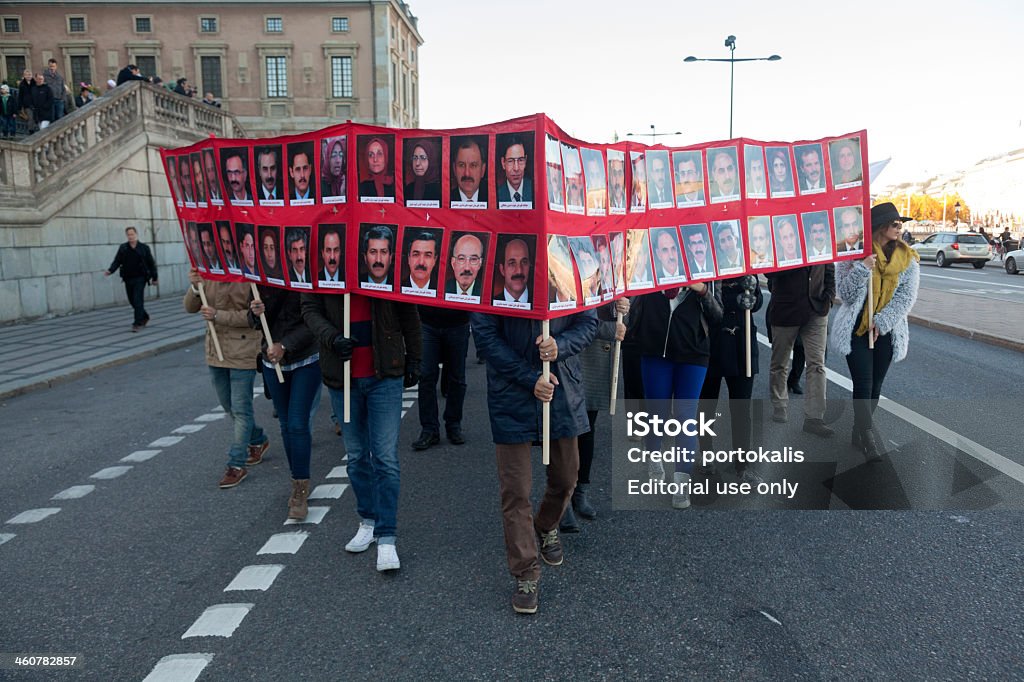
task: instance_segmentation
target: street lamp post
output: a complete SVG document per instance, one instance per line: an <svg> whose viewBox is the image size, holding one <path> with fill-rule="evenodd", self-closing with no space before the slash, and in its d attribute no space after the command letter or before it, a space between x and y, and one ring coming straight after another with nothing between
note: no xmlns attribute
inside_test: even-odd
<svg viewBox="0 0 1024 682"><path fill-rule="evenodd" d="M781 56L774 54L768 57L748 58L735 58L734 55L736 44L736 37L730 34L725 40L725 46L730 49L730 58L726 59L722 58L698 58L693 56L689 56L682 60L686 63L699 62L728 62L730 65L730 105L729 128L729 138L733 138L733 115L734 93L734 65L738 62L763 61L777 61L781 60Z"/></svg>
<svg viewBox="0 0 1024 682"><path fill-rule="evenodd" d="M653 145L656 138L662 136L667 136L682 135L681 131L678 131L670 133L657 133L656 131L655 124L650 124L651 133L637 133L627 132L625 136L631 137L633 136L650 135Z"/></svg>
<svg viewBox="0 0 1024 682"><path fill-rule="evenodd" d="M957 201L954 206L956 226L957 230L958 229L960 218L961 205L959 201Z"/></svg>

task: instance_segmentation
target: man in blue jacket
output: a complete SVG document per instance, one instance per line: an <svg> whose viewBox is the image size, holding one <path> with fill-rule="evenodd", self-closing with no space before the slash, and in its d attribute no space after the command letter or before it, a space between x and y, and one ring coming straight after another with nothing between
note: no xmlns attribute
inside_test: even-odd
<svg viewBox="0 0 1024 682"><path fill-rule="evenodd" d="M519 613L535 613L538 607L537 589L540 573L536 544L539 538L541 558L554 567L562 563L563 554L558 535L558 523L570 500L577 478L579 463L577 436L589 431L579 354L594 340L598 326L596 314L591 310L551 320L549 339L542 339L540 321L478 313L471 314L471 324L477 350L487 362L488 405L493 439L495 443L508 566L517 583L512 599L513 609ZM530 495L532 485L531 446L542 435L542 402L551 402L550 451L546 490L537 515L533 516ZM545 381L541 373L543 361L551 361L551 380Z"/></svg>

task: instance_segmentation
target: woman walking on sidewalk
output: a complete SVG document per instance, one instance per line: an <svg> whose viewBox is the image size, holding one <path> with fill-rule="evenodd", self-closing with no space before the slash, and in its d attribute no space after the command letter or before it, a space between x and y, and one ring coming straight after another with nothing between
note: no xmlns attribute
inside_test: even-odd
<svg viewBox="0 0 1024 682"><path fill-rule="evenodd" d="M861 261L844 261L836 263L836 289L842 303L835 315L830 342L834 350L846 356L852 380L855 419L851 443L861 450L868 461L878 460L884 452L873 431L872 415L878 402L883 381L892 362L899 362L906 356L909 338L908 315L917 298L920 273L918 253L900 239L902 224L911 219L900 216L894 204L886 202L871 209L873 253ZM871 300L867 297L869 276L871 280ZM869 334L875 348L869 348Z"/></svg>

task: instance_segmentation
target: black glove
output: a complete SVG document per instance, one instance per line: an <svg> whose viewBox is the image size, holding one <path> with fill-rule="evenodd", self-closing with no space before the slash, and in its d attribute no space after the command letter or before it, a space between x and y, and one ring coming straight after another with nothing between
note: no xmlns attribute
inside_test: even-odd
<svg viewBox="0 0 1024 682"><path fill-rule="evenodd" d="M347 337L342 334L338 334L334 338L331 345L333 350L344 363L351 360L356 339Z"/></svg>
<svg viewBox="0 0 1024 682"><path fill-rule="evenodd" d="M405 364L405 373L403 385L406 389L418 384L420 376L420 366L418 361L412 360L406 357Z"/></svg>

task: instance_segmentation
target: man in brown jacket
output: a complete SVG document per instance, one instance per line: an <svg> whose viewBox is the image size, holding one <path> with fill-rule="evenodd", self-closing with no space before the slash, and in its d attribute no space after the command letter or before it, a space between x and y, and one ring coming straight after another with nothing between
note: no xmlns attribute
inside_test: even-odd
<svg viewBox="0 0 1024 682"><path fill-rule="evenodd" d="M247 475L246 465L258 464L269 447L269 441L262 428L255 424L252 398L257 359L261 348L262 332L250 328L247 316L251 294L249 283L203 282L197 270L193 268L189 274L190 286L184 296L184 308L190 313L200 313L205 320L213 322L223 355L223 360L218 359L209 330L205 340L206 359L213 385L224 410L234 421L234 437L229 451L227 468L218 486L223 489L237 486ZM198 285L204 284L208 305L202 305Z"/></svg>

